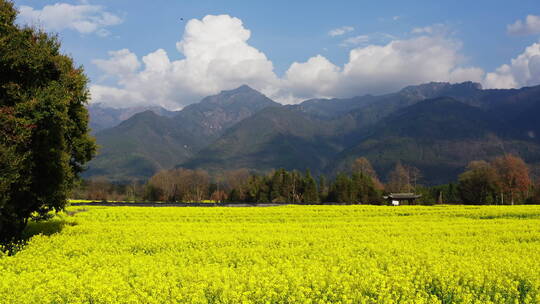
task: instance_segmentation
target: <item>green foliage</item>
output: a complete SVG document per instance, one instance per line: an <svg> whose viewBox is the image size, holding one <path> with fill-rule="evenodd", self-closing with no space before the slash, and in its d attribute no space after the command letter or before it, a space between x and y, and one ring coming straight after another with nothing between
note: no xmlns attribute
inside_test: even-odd
<svg viewBox="0 0 540 304"><path fill-rule="evenodd" d="M318 187L319 193L319 197L320 201L325 202L327 201L329 192L326 176L322 174L320 175L319 176L319 183Z"/></svg>
<svg viewBox="0 0 540 304"><path fill-rule="evenodd" d="M483 109L478 107L478 96L468 96L468 98L440 98L425 100L391 111L382 119L357 131L356 141L336 157L329 167L332 170L344 171L357 157L364 156L371 160L377 171L386 176L393 170L396 161L400 160L404 163L419 168L423 173L422 182L429 185L443 184L455 180L468 162L477 159L490 159L502 154L503 146L531 162L539 162L540 147L535 141L524 138L520 132L513 129L514 124L508 124L499 120L504 114L496 116L486 113ZM503 98L504 93L491 95L489 100ZM506 92L506 96L514 96L519 99L517 92ZM376 103L374 107L385 108L384 103ZM495 107L493 103L489 103L485 106ZM513 102L517 109L521 107L517 103ZM530 96L532 101L539 98Z"/></svg>
<svg viewBox="0 0 540 304"><path fill-rule="evenodd" d="M285 197L286 197L284 186L284 179L286 172L284 169L280 169L276 171L275 171L272 177L271 186L271 197L273 202L284 202L286 201Z"/></svg>
<svg viewBox="0 0 540 304"><path fill-rule="evenodd" d="M20 27L14 24L16 13L11 2L0 0L0 81L0 191L0 241L7 242L20 233L33 213L44 214L52 210L61 210L66 202L66 195L78 176L83 170L83 165L93 156L95 149L94 140L88 136L88 116L85 104L88 98L87 80L81 68L75 68L72 59L59 53L60 45L56 37L32 28Z"/></svg>
<svg viewBox="0 0 540 304"><path fill-rule="evenodd" d="M315 180L312 176L310 171L306 169L306 174L304 179L303 196L303 202L308 203L317 203L319 202L319 198L316 181Z"/></svg>
<svg viewBox="0 0 540 304"><path fill-rule="evenodd" d="M381 199L381 192L376 189L375 183L374 179L370 176L362 173L354 173L352 177L352 181L353 185L352 186L356 189L355 194L356 192L356 201L359 203L371 204L379 202Z"/></svg>
<svg viewBox="0 0 540 304"><path fill-rule="evenodd" d="M250 175L244 183L240 183L229 191L228 202L235 202L262 203L319 203L319 199L317 185L308 169L303 177L298 171L287 171L283 169L279 169L267 175Z"/></svg>
<svg viewBox="0 0 540 304"><path fill-rule="evenodd" d="M144 198L149 201L155 202L160 200L161 199L163 195L163 191L158 187L154 185L150 184L147 184L145 187Z"/></svg>
<svg viewBox="0 0 540 304"><path fill-rule="evenodd" d="M490 204L495 202L494 196L499 192L497 172L495 170L490 164L484 161L474 161L469 164L468 170L460 175L458 187L462 201L466 204Z"/></svg>
<svg viewBox="0 0 540 304"><path fill-rule="evenodd" d="M337 139L329 137L342 133L343 126L342 122L335 122L322 121L286 107L268 107L239 122L228 130L217 140L200 151L193 158L180 165L190 168L203 168L209 170L228 170L240 168L248 168L260 171L269 171L276 168L303 170L309 168L316 173L320 173L330 157L336 154L341 147L336 143Z"/></svg>
<svg viewBox="0 0 540 304"><path fill-rule="evenodd" d="M355 203L360 204L377 204L381 201L382 193L376 188L374 179L370 176L364 174L360 172L356 172L350 177L343 173L339 173L334 181L331 185L327 201L331 201L341 203L347 203L351 204Z"/></svg>
<svg viewBox="0 0 540 304"><path fill-rule="evenodd" d="M336 179L331 188L329 196L331 200L340 203L352 203L354 200L354 195L352 187L352 182L350 178L343 173L337 175Z"/></svg>
<svg viewBox="0 0 540 304"><path fill-rule="evenodd" d="M213 142L227 129L248 116L265 108L279 105L262 94L246 86L234 90L224 91L217 95L205 98L199 103L190 105L170 117L159 116L152 111L147 111L137 114L113 128L104 130L96 134L97 142L102 148L101 152L89 165L90 169L85 175L90 176L104 176L116 182L123 182L134 179L145 180L162 169L170 169L194 156L196 152Z"/></svg>
<svg viewBox="0 0 540 304"><path fill-rule="evenodd" d="M483 161L475 161L471 162L464 173L459 176L459 190L461 197L465 203L474 204L513 204L517 201L521 204L530 193L531 182L528 167L521 158L506 153L504 156L497 157L490 163Z"/></svg>
<svg viewBox="0 0 540 304"><path fill-rule="evenodd" d="M419 201L425 204L431 204L435 203L440 204L457 204L461 203L460 192L459 194L457 185L453 183L448 184L440 185L427 188L425 187L419 187L420 191L418 191L422 196Z"/></svg>

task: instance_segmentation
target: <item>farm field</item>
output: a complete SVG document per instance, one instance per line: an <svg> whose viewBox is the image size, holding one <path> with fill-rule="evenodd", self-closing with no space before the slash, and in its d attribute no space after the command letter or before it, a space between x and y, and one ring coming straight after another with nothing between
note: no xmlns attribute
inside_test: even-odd
<svg viewBox="0 0 540 304"><path fill-rule="evenodd" d="M72 207L48 222L32 223L27 233L35 234L16 254L0 256L0 303L431 303L540 303L540 206L411 206L389 207L365 206L303 206L211 208L199 207L180 208L168 207L109 207L82 206Z"/></svg>

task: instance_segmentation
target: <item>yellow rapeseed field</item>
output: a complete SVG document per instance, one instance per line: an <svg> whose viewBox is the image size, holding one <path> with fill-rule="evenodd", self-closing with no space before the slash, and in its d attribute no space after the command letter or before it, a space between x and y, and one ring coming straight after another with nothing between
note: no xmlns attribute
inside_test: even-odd
<svg viewBox="0 0 540 304"><path fill-rule="evenodd" d="M197 207L178 208L152 207L95 207L72 207L49 222L32 224L27 233L45 233L35 235L14 255L0 257L0 303L540 303L540 206L438 206L434 207L318 206L249 207L245 208Z"/></svg>

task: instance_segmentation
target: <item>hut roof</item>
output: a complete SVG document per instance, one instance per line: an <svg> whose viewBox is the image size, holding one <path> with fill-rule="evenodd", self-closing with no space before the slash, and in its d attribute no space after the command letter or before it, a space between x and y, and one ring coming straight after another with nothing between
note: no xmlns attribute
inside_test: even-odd
<svg viewBox="0 0 540 304"><path fill-rule="evenodd" d="M405 200L412 199L416 199L421 197L422 196L421 194L407 193L391 193L383 198L388 199Z"/></svg>

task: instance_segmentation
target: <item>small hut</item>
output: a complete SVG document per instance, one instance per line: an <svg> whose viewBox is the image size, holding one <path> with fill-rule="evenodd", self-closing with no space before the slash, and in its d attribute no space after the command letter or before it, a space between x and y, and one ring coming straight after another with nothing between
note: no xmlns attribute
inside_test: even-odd
<svg viewBox="0 0 540 304"><path fill-rule="evenodd" d="M406 201L409 205L414 203L415 200L421 197L421 195L420 194L408 193L391 193L386 196L383 197L388 203L392 205L397 206L401 204L401 202Z"/></svg>

